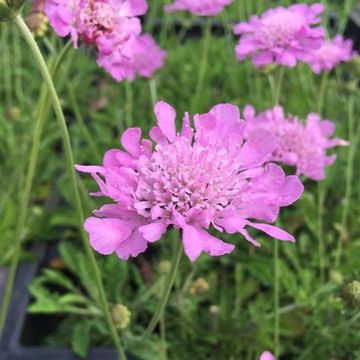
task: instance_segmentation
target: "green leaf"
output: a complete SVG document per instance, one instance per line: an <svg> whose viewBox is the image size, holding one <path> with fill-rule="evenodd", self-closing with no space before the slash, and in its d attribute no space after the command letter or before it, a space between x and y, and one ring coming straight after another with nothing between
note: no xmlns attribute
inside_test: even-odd
<svg viewBox="0 0 360 360"><path fill-rule="evenodd" d="M72 341L72 349L76 355L81 356L79 357L85 358L88 352L89 347L90 343L90 328L88 324L86 323L80 323L74 327Z"/></svg>

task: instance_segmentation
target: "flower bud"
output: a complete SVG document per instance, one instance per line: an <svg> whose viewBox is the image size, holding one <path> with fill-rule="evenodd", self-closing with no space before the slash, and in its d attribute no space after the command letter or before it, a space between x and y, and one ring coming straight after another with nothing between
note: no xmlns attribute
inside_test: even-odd
<svg viewBox="0 0 360 360"><path fill-rule="evenodd" d="M159 262L158 266L158 270L160 274L164 274L164 275L169 273L171 268L171 262L167 260L163 260Z"/></svg>
<svg viewBox="0 0 360 360"><path fill-rule="evenodd" d="M26 23L32 33L33 33L34 37L43 37L46 32L48 28L48 25L49 21L47 16L43 13L39 12L40 13L33 13L29 15L26 19Z"/></svg>
<svg viewBox="0 0 360 360"><path fill-rule="evenodd" d="M112 306L111 310L111 314L115 327L119 329L125 329L128 325L130 321L131 316L131 312L129 310L125 305L120 304L116 304Z"/></svg>
<svg viewBox="0 0 360 360"><path fill-rule="evenodd" d="M14 18L20 11L24 3L24 0L0 0L0 22L3 22L12 21Z"/></svg>
<svg viewBox="0 0 360 360"><path fill-rule="evenodd" d="M350 283L344 288L343 293L344 298L353 306L356 307L360 307L360 281L353 281Z"/></svg>
<svg viewBox="0 0 360 360"><path fill-rule="evenodd" d="M21 115L21 109L17 107L13 106L11 107L9 107L6 111L6 118L9 120L14 121L18 121L20 119Z"/></svg>
<svg viewBox="0 0 360 360"><path fill-rule="evenodd" d="M190 294L195 295L202 295L206 293L209 289L209 285L207 281L204 278L200 277L199 278L195 280L189 290Z"/></svg>
<svg viewBox="0 0 360 360"><path fill-rule="evenodd" d="M329 275L330 275L330 280L336 284L341 285L343 282L343 276L340 272L335 270L331 270Z"/></svg>

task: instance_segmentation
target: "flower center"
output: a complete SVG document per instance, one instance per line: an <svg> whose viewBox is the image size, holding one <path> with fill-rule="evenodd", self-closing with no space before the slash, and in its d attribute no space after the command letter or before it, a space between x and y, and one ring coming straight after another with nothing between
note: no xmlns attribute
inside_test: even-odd
<svg viewBox="0 0 360 360"><path fill-rule="evenodd" d="M210 148L196 143L192 145L188 140L178 138L173 143L166 145L158 145L156 150L150 158L141 157L138 174L139 178L138 187L135 193L135 206L142 216L150 216L153 208L160 212L162 217L170 216L173 210L183 215L193 207L200 210L217 209L222 209L228 206L233 199L239 194L241 186L244 182L238 179L238 167L235 157L229 155L227 149L220 145L215 145Z"/></svg>
<svg viewBox="0 0 360 360"><path fill-rule="evenodd" d="M109 4L102 2L97 2L96 0L88 1L86 8L83 9L82 14L82 20L84 24L90 33L93 33L93 37L96 37L99 33L103 34L104 33L111 32L114 26L116 20L114 11L113 7Z"/></svg>
<svg viewBox="0 0 360 360"><path fill-rule="evenodd" d="M262 36L262 41L263 45L270 48L277 47L285 47L289 46L294 39L296 35L300 30L303 25L304 21L303 17L301 15L291 11L284 9L283 11L270 14L265 18L263 19L260 27L260 31Z"/></svg>

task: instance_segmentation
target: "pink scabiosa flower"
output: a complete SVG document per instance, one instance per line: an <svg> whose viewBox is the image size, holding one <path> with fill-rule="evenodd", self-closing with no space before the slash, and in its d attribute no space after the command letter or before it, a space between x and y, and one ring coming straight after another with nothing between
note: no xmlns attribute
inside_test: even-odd
<svg viewBox="0 0 360 360"><path fill-rule="evenodd" d="M132 37L126 42L116 48L116 50L108 54L99 54L98 59L98 64L111 74L114 79L121 81L125 79L130 80L134 80L137 74L144 77L150 77L160 68L164 65L164 60L167 54L166 51L162 50L150 34L143 34L141 35Z"/></svg>
<svg viewBox="0 0 360 360"><path fill-rule="evenodd" d="M264 351L266 352L263 352L260 358L260 360L276 360L274 355L270 352L268 351Z"/></svg>
<svg viewBox="0 0 360 360"><path fill-rule="evenodd" d="M197 16L215 16L219 14L223 11L224 7L232 3L234 0L195 0L197 1L191 0L175 0L172 4L164 6L165 12L188 11Z"/></svg>
<svg viewBox="0 0 360 360"><path fill-rule="evenodd" d="M302 123L297 117L292 116L286 117L281 106L277 106L260 114L256 115L253 107L249 105L245 107L244 116L250 129L259 128L270 131L276 138L277 145L271 156L271 160L277 162L290 166L296 166L296 173L299 177L302 174L315 181L322 180L325 176L325 168L333 163L336 159L336 155L327 156L327 149L341 145L343 146L349 144L341 139L330 139L335 130L335 124L329 120L321 120L320 116L314 113L310 113L307 117L306 122Z"/></svg>
<svg viewBox="0 0 360 360"><path fill-rule="evenodd" d="M98 65L106 70L115 80L120 81L126 79L133 80L137 74L148 78L163 65L166 52L160 49L153 38L147 34L141 35L141 24L138 16L145 14L147 10L147 0L47 0L46 7L46 12L54 29L59 36L71 35L75 48L80 38L84 43L96 46L98 52L97 61Z"/></svg>
<svg viewBox="0 0 360 360"><path fill-rule="evenodd" d="M324 40L324 30L319 26L320 20L319 16L323 10L323 5L319 3L312 4L314 5L298 4L292 5L288 8L280 7L266 10L261 17L254 15L250 18L249 22L241 22L234 27L234 33L241 36L238 44L235 49L237 58L240 62L247 57L251 57L254 64L258 67L273 63L294 67L299 59L301 61L308 52L320 47Z"/></svg>
<svg viewBox="0 0 360 360"><path fill-rule="evenodd" d="M274 226L253 221L274 222L281 207L290 205L299 198L304 187L296 176L286 176L281 168L274 164L264 165L275 148L275 140L270 133L262 129L246 130L246 123L241 120L238 107L228 104L217 105L206 114L194 116L194 130L190 124L189 114L184 114L182 130L178 134L175 127L176 111L165 102L159 102L154 106L158 124L150 130L150 139L141 139L141 129L131 128L125 131L121 138L121 144L125 150L112 149L105 154L102 166L89 166L75 165L78 171L90 173L98 184L100 191L91 195L109 197L113 202L95 211L94 216L87 219L85 225L92 247L103 255L115 252L123 260L144 252L149 244L158 241L169 227L182 230L182 239L186 255L193 262L203 252L213 256L220 256L233 252L234 246L209 234L208 230L212 227L221 232L234 233L238 232L257 247L261 245L248 234L246 227L253 227L281 240L295 241L293 236Z"/></svg>
<svg viewBox="0 0 360 360"><path fill-rule="evenodd" d="M87 43L95 44L98 48L100 52L110 52L116 43L127 39L132 35L138 35L141 31L141 27L140 20L136 17L146 13L147 9L147 4L145 0L47 0L45 10L51 24L57 34L63 37L71 34L75 47L80 36Z"/></svg>
<svg viewBox="0 0 360 360"><path fill-rule="evenodd" d="M353 45L352 40L345 40L341 35L337 35L333 40L325 42L323 44L320 48L313 51L308 54L304 59L305 62L308 63L313 71L318 74L325 70L329 71L333 69L337 64L351 60L356 54L353 50Z"/></svg>

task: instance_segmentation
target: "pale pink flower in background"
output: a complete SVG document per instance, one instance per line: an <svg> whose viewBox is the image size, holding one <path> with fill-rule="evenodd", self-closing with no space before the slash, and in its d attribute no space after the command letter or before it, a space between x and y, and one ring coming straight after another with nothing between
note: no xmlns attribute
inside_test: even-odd
<svg viewBox="0 0 360 360"><path fill-rule="evenodd" d="M322 27L317 26L321 20L319 16L323 10L323 4L316 3L311 5L301 4L292 5L287 8L282 7L267 9L261 16L253 15L248 22L241 22L234 27L234 33L241 36L238 44L235 49L238 60L243 60L247 57L251 57L254 64L259 67L272 63L294 67L299 59L301 61L308 52L320 47L324 40L324 31Z"/></svg>
<svg viewBox="0 0 360 360"><path fill-rule="evenodd" d="M276 360L274 355L268 351L264 351L266 352L263 352L260 358L260 360Z"/></svg>
<svg viewBox="0 0 360 360"><path fill-rule="evenodd" d="M166 52L161 50L153 38L148 34L141 35L141 23L138 16L146 14L147 8L147 1L141 0L47 0L46 7L46 12L55 31L60 36L71 35L75 48L80 38L84 43L95 45L98 51L97 60L98 65L103 68L117 81L132 80L138 75L146 77L151 77L157 69L163 66Z"/></svg>
<svg viewBox="0 0 360 360"><path fill-rule="evenodd" d="M79 171L91 174L101 190L91 195L109 197L113 202L95 211L94 216L87 219L84 225L93 248L103 254L115 253L124 260L144 252L149 244L160 240L169 227L182 230L182 240L186 254L192 262L203 252L213 256L220 256L233 252L234 246L209 234L207 230L212 227L220 232L239 233L256 246L261 246L248 232L246 227L253 227L281 240L294 241L294 237L281 229L271 225L252 221L275 222L281 207L288 206L298 199L303 191L303 186L297 176L286 176L280 167L272 163L265 165L275 148L276 144L272 134L262 129L247 130L236 106L228 104L216 105L209 113L194 116L194 128L191 127L189 116L185 114L181 131L177 132L175 126L176 111L168 103L158 102L154 108L158 123L150 132L151 140L141 139L141 129L131 128L125 131L121 138L121 143L125 150L112 149L105 154L102 166L75 166Z"/></svg>
<svg viewBox="0 0 360 360"><path fill-rule="evenodd" d="M325 168L333 163L337 159L335 155L327 156L327 150L334 147L348 145L347 142L341 139L331 138L335 130L335 124L329 120L321 120L320 116L314 113L308 115L305 123L301 122L297 117L285 115L282 107L278 106L256 115L255 110L250 104L244 108L244 116L250 129L259 128L270 131L276 138L277 145L271 156L271 160L283 164L296 167L296 174L299 176L303 174L309 178L317 181L325 178Z"/></svg>
<svg viewBox="0 0 360 360"><path fill-rule="evenodd" d="M224 7L231 4L234 0L175 0L172 4L164 6L165 12L188 11L195 15L200 16L215 16L219 14L223 11Z"/></svg>
<svg viewBox="0 0 360 360"><path fill-rule="evenodd" d="M337 35L335 38L330 41L325 41L322 46L318 49L311 52L305 57L304 61L309 64L311 68L314 72L318 74L325 70L330 71L337 65L342 62L350 61L357 54L353 50L353 45L352 40L348 39L349 40L344 39L341 35Z"/></svg>
<svg viewBox="0 0 360 360"><path fill-rule="evenodd" d="M120 45L112 52L108 54L104 53L100 53L97 60L98 65L103 68L117 81L122 81L126 79L132 81L138 75L145 77L150 77L154 75L155 71L159 69L164 65L164 61L167 55L166 51L162 50L150 34L143 34L141 35L132 37L127 41Z"/></svg>
<svg viewBox="0 0 360 360"><path fill-rule="evenodd" d="M126 80L134 80L137 74L144 77L150 77L159 69L164 65L164 61L167 55L166 51L162 50L150 34L142 34L142 35L131 38L116 50L109 54L99 54L98 61L99 66L103 67L108 72L118 81Z"/></svg>

